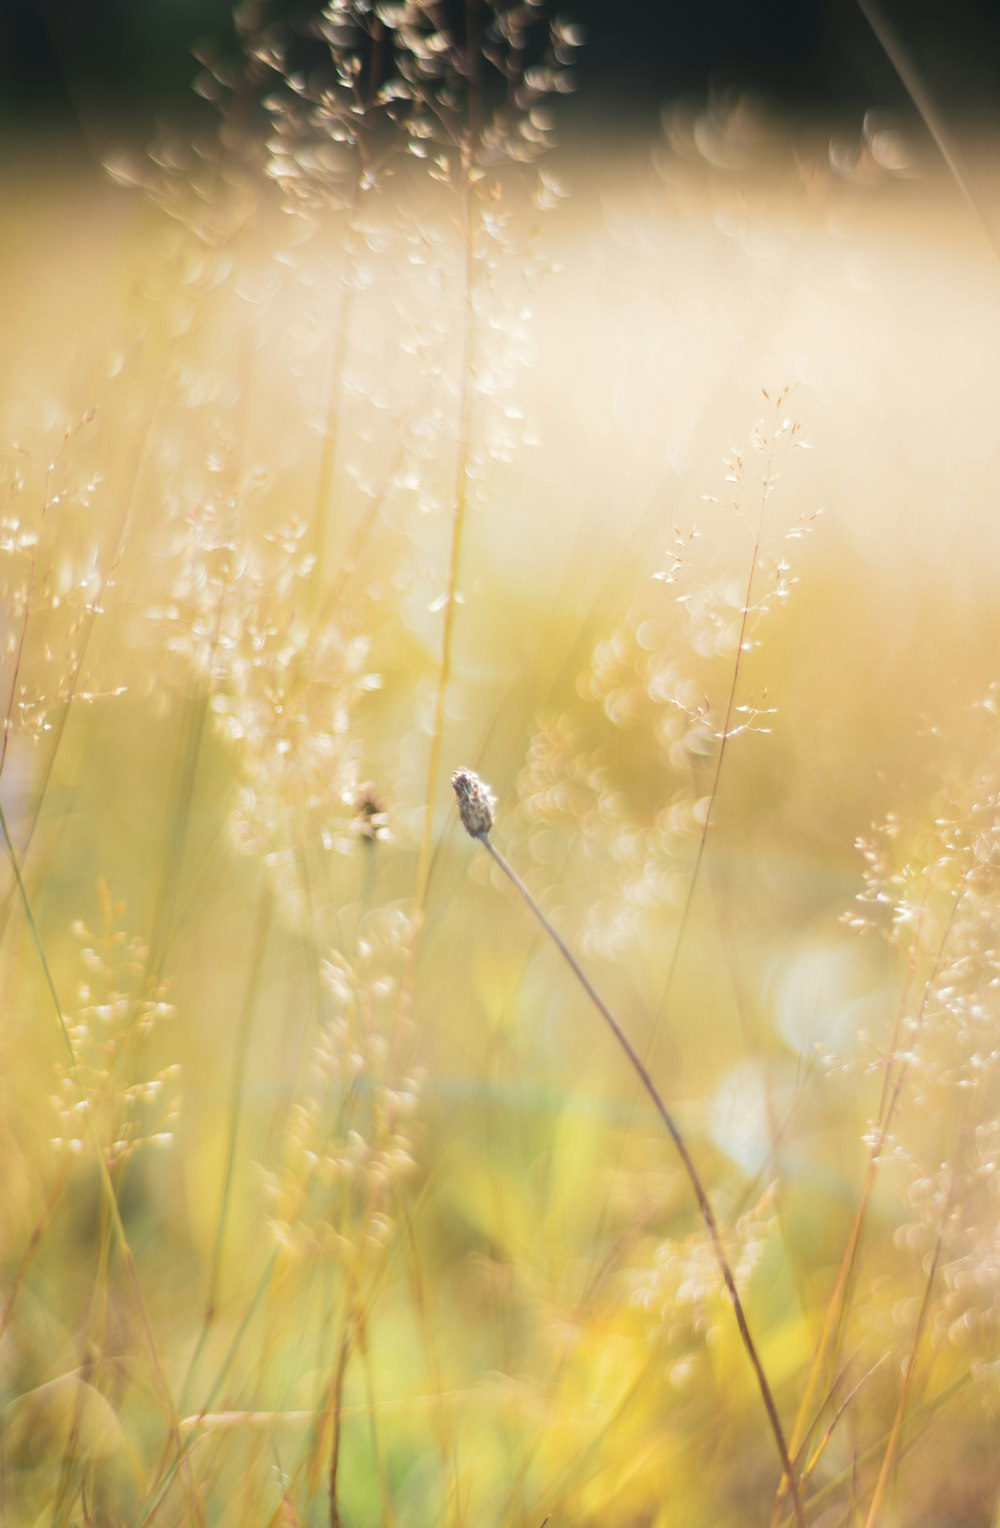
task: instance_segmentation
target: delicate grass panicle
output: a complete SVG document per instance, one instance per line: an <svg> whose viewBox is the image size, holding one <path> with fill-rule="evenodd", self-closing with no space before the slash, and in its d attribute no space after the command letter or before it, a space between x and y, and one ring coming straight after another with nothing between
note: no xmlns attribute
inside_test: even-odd
<svg viewBox="0 0 1000 1528"><path fill-rule="evenodd" d="M3 735L0 744L0 775L18 741L57 741L68 704L101 698L98 691L81 687L81 676L91 628L100 608L115 551L103 554L89 525L99 506L103 479L93 440L96 410L92 408L58 426L31 430L27 437L14 443L0 464L0 586L5 614L3 638Z"/></svg>
<svg viewBox="0 0 1000 1528"><path fill-rule="evenodd" d="M992 689L978 711L985 725L988 763L969 786L953 783L937 804L933 824L911 837L896 818L862 848L866 863L862 926L880 928L906 965L907 986L885 1061L880 1108L865 1137L874 1162L882 1161L904 1187L913 1218L896 1229L897 1241L910 1252L928 1255L945 1227L938 1263L946 1297L934 1315L951 1341L962 1342L964 1329L981 1320L983 1269L993 1268L993 1234L984 1233L984 1195L996 1195L996 1114L1000 1068L997 993L1000 989L1000 782L995 767L996 697Z"/></svg>
<svg viewBox="0 0 1000 1528"><path fill-rule="evenodd" d="M321 965L325 1011L314 1038L306 1084L289 1115L282 1171L264 1173L273 1232L281 1245L331 1253L342 1267L356 1266L356 1279L367 1242L381 1249L391 1236L398 1183L415 1169L414 1115L422 1082L420 1071L396 1075L407 1036L400 1033L398 1011L398 973L404 966L412 933L401 913L384 910L370 920L351 959L334 952Z"/></svg>
<svg viewBox="0 0 1000 1528"><path fill-rule="evenodd" d="M711 1361L706 1339L712 1338L724 1316L718 1260L710 1239L703 1230L684 1236L671 1237L657 1243L651 1265L630 1270L631 1302L647 1318L650 1340L658 1346L673 1386L688 1393L705 1379ZM775 1233L777 1187L773 1184L755 1204L723 1233L727 1255L738 1287L748 1286Z"/></svg>
<svg viewBox="0 0 1000 1528"><path fill-rule="evenodd" d="M105 882L98 884L102 923L96 934L82 921L74 925L83 975L76 990L79 1006L67 1025L76 1061L71 1068L62 1068L59 1089L53 1100L61 1124L55 1145L80 1154L88 1138L81 1119L85 1115L102 1148L109 1170L122 1164L145 1144L170 1145L179 1103L178 1064L170 1063L151 1072L148 1050L155 1030L172 1015L165 983L150 980L148 947L120 927L125 903L114 901Z"/></svg>
<svg viewBox="0 0 1000 1528"><path fill-rule="evenodd" d="M764 687L754 691L757 666L753 661L769 617L786 605L796 579L786 555L788 545L809 533L819 511L780 510L774 502L783 470L808 443L789 409L794 389L786 387L764 397L766 412L754 428L748 450L731 452L724 463L728 497L705 499L712 508L708 523L685 530L675 525L668 565L651 573L652 585L611 632L594 643L589 662L577 678L575 704L541 720L518 781L517 849L531 859L527 880L544 902L577 884L581 894L572 906L585 952L617 957L657 939L663 913L686 905L699 876L697 867L715 812L722 763L728 747L739 737L770 732L776 711ZM684 623L678 632L675 610L664 607L664 588L675 598ZM735 529L735 554L725 534L725 520Z"/></svg>

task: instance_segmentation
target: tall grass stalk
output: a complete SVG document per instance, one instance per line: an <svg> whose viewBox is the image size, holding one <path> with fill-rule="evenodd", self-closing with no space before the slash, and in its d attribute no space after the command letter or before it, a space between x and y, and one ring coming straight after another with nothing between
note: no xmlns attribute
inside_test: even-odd
<svg viewBox="0 0 1000 1528"><path fill-rule="evenodd" d="M343 388L343 376L354 304L354 285L349 283L345 289L334 341L327 384L328 393L319 468L317 479L313 520L314 528L314 551L318 571L322 577L326 562L328 521L331 513L336 472ZM349 223L347 232L348 250L354 235L353 224Z"/></svg>
<svg viewBox="0 0 1000 1528"><path fill-rule="evenodd" d="M647 1050L647 1060L655 1043L660 1026L665 1018L699 883L709 837L715 821L723 768L733 727L737 697L742 671L742 661L747 648L749 622L753 606L753 592L762 550L765 512L773 484L775 434L771 431L759 499L757 519L739 623L737 642L709 793L694 860L689 878L674 940L672 952ZM784 389L774 404L777 412L788 393Z"/></svg>
<svg viewBox="0 0 1000 1528"><path fill-rule="evenodd" d="M35 1222L13 1276L8 1294L0 1314L0 1340L1 1342L13 1315L16 1303L31 1265L52 1222L55 1210L70 1173L70 1162L67 1156L62 1161L49 1186L42 1209Z"/></svg>
<svg viewBox="0 0 1000 1528"><path fill-rule="evenodd" d="M356 138L357 162L346 209L346 225L343 243L344 271L341 279L343 294L337 321L327 380L327 395L319 469L317 479L313 521L314 551L320 588L326 565L328 524L332 508L338 462L344 389L344 370L348 352L356 302L356 265L355 246L360 234L357 223L364 180L370 175L369 156L365 130L360 130ZM379 46L373 46L368 93L370 103L378 84ZM381 40L383 28L377 17L372 24Z"/></svg>
<svg viewBox="0 0 1000 1528"><path fill-rule="evenodd" d="M982 199L976 192L952 135L913 61L879 5L870 0L855 0L858 6L917 110L963 197L982 228L994 255L1000 260L1000 235L986 212Z"/></svg>
<svg viewBox="0 0 1000 1528"><path fill-rule="evenodd" d="M84 1110L83 1129L96 1161L108 1219L126 1275L126 1280L138 1315L159 1400L166 1418L169 1438L177 1464L182 1460L182 1444L178 1427L178 1417L160 1355L107 1160L90 1113ZM76 1052L28 894L4 810L0 804L0 828L48 993L55 1011L58 1026L72 1074L77 1070ZM204 1522L203 1508L190 1471L185 1465L183 1479L190 1508L197 1522Z"/></svg>
<svg viewBox="0 0 1000 1528"><path fill-rule="evenodd" d="M774 484L774 455L778 432L773 428L769 431L750 557L743 594L736 644L713 771L694 859L687 881L668 966L651 1029L644 1048L644 1065L648 1067L669 1010L669 1004L701 880L709 838L715 824L724 764L732 735L744 658L748 648L754 594L764 543L765 515ZM762 388L764 399L773 406L776 426L780 420L780 411L792 388L785 387L773 398ZM721 917L718 924L734 991L739 999L738 985ZM609 1260L607 1256L597 1265L588 1282L588 1292L595 1287ZM606 1193L598 1225L603 1225L611 1196ZM768 1094L768 1115L772 1138L775 1134L772 1108ZM617 1165L620 1169L625 1150L624 1139L618 1150ZM629 1118L629 1133L635 1117L633 1105ZM740 1010L746 1034L746 1026L741 1003Z"/></svg>
<svg viewBox="0 0 1000 1528"><path fill-rule="evenodd" d="M447 1475L449 1496L447 1520L460 1528L464 1520L460 1487L457 1444L453 1429L449 1428L444 1386L437 1338L429 1305L422 1265L420 1261L411 1217L404 1204L401 1208L401 1224L404 1237L408 1274L434 1397L432 1408L432 1422L436 1445Z"/></svg>
<svg viewBox="0 0 1000 1528"><path fill-rule="evenodd" d="M260 976L267 944L272 912L272 894L270 886L265 884L260 895L252 944L252 955L233 1053L225 1155L204 1313L198 1337L188 1365L180 1399L181 1410L185 1408L206 1342L218 1315L219 1292L243 1107L245 1079L251 1033L257 1001Z"/></svg>
<svg viewBox="0 0 1000 1528"><path fill-rule="evenodd" d="M903 1371L903 1378L891 1427L869 1508L863 1528L878 1528L886 1492L896 1468L903 1428L913 1386L917 1362L929 1316L932 1296L942 1256L948 1223L953 1209L956 1184L956 1171L953 1167L949 1177L949 1186L929 1268L927 1270L920 1305Z"/></svg>
<svg viewBox="0 0 1000 1528"><path fill-rule="evenodd" d="M61 706L52 726L52 736L39 775L30 812L18 846L19 863L23 866L29 852L44 804L69 717L78 694L85 662L98 614L124 554L128 540L141 473L147 454L164 384L164 373L161 372L135 457L135 461L123 499L123 507L111 542L112 554L102 571L96 596L89 603ZM17 894L16 885L12 885L0 903L0 944L3 939L12 906ZM4 731L3 756L0 760L0 776L12 725L12 707L9 702ZM27 630L27 609L19 642L18 662ZM11 702L15 693L17 678L15 671L11 687Z"/></svg>
<svg viewBox="0 0 1000 1528"><path fill-rule="evenodd" d="M523 881L491 840L493 798L472 770L459 769L452 776L463 824L470 836L479 841L562 956L574 976L614 1036L668 1132L684 1167L734 1312L740 1338L750 1362L792 1499L797 1528L805 1528L805 1516L795 1473L776 1403L752 1335L715 1214L703 1181L681 1131L643 1061L613 1013L596 990L565 941L554 928Z"/></svg>
<svg viewBox="0 0 1000 1528"><path fill-rule="evenodd" d="M472 148L468 145L463 148L462 230L464 247L464 282L458 437L452 499L452 520L441 646L425 795L425 814L415 877L414 909L418 917L424 908L434 846L434 815L442 753L446 703L452 673L454 638L463 537L468 509L469 472L472 441L472 418L474 383L475 308L474 195L472 180ZM470 103L470 133L473 109Z"/></svg>
<svg viewBox="0 0 1000 1528"><path fill-rule="evenodd" d="M3 731L0 740L0 778L6 763L10 739L14 729L14 715L22 664L25 656L25 646L35 597L40 538L39 533L31 554L20 624L14 644L10 686L3 721ZM40 533L52 503L52 482L59 456L47 466L44 481L43 497L39 519ZM60 448L60 456L71 436L68 431Z"/></svg>
<svg viewBox="0 0 1000 1528"><path fill-rule="evenodd" d="M167 1467L159 1474L134 1528L145 1528L158 1511L178 1471L186 1471L190 1468L189 1457L199 1439L198 1423L210 1413L241 1348L246 1334L270 1286L280 1254L275 1249L270 1256L218 1370L208 1390L202 1407L196 1416L184 1418L177 1429L180 1444Z"/></svg>
<svg viewBox="0 0 1000 1528"><path fill-rule="evenodd" d="M928 901L933 887L933 876L928 876L917 917L915 940L897 1008L862 1188L825 1313L816 1350L810 1365L790 1439L791 1454L796 1458L807 1444L822 1411L816 1401L834 1364L848 1313L871 1202L886 1146L910 1068L910 1050L900 1053L905 1017ZM959 917L972 871L967 869L957 889L929 973L923 985L910 1045L924 1028L930 1003ZM782 1482L775 1503L771 1525L777 1523L787 1482Z"/></svg>
<svg viewBox="0 0 1000 1528"><path fill-rule="evenodd" d="M329 1398L321 1425L328 1426L331 1434L329 1467L328 1474L329 1520L330 1528L343 1528L338 1499L338 1473L341 1451L343 1390L348 1360L352 1349L355 1331L355 1316L353 1304L353 1294L349 1292L335 1367L331 1380Z"/></svg>

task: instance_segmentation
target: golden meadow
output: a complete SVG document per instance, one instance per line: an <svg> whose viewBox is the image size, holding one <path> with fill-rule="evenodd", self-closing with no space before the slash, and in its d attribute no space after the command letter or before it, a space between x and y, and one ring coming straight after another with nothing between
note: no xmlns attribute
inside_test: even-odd
<svg viewBox="0 0 1000 1528"><path fill-rule="evenodd" d="M0 1524L331 1524L335 1528L629 1528L752 1523L985 1525L997 1522L998 841L995 568L997 261L974 213L929 150L874 116L843 133L795 128L740 97L666 109L656 141L553 142L579 36L519 6L486 9L478 71L425 5L328 7L306 69L245 9L237 59L207 58L198 83L217 119L107 167L38 146L5 171L0 576L3 580L2 1181ZM491 836L645 1062L694 1173L552 937L460 821L448 776L473 769L498 798Z"/></svg>

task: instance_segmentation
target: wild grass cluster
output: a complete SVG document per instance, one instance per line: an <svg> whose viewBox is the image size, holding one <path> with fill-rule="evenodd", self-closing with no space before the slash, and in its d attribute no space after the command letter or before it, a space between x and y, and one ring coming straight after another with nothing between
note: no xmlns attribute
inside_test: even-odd
<svg viewBox="0 0 1000 1528"><path fill-rule="evenodd" d="M947 194L894 126L871 115L853 140L795 136L744 99L668 108L659 143L589 165L554 143L583 32L539 3L334 0L288 15L246 0L227 45L198 47L203 117L138 154L107 154L106 226L32 261L52 213L36 182L11 185L28 233L3 264L11 361L0 394L0 578L3 590L0 777L4 1237L0 1249L0 1525L321 1525L337 1528L666 1528L666 1524L987 1525L998 1522L1000 816L990 560L991 459L972 358L955 415L925 420L926 443L860 380L836 336L847 298L880 293L860 322L906 396L912 353L889 363L886 335L913 343L913 311L884 292L936 278L906 260ZM986 287L959 220L948 259ZM929 457L939 428L950 442L948 478Z"/></svg>

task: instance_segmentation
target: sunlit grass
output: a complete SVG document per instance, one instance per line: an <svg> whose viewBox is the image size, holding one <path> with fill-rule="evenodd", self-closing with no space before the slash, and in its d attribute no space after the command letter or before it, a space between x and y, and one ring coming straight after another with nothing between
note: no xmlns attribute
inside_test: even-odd
<svg viewBox="0 0 1000 1528"><path fill-rule="evenodd" d="M3 1030L0 1522L689 1525L790 1519L774 1437L690 1187L660 1120L544 934L460 826L445 783L456 766L474 767L498 795L494 837L642 1055L706 1187L813 1524L991 1522L999 1482L991 1447L996 1380L996 649L993 383L996 263L946 179L881 166L774 128L759 138L715 112L692 138L676 113L662 142L562 155L568 201L543 219L516 175L458 219L453 191L400 171L364 211L325 208L305 243L260 186L220 189L220 225L170 237L137 196L92 178L86 194L41 156L12 176L0 298L8 357L2 388L5 738L0 793L8 834L2 917ZM485 251L472 243L495 206L512 216ZM869 912L889 942L849 925Z"/></svg>

